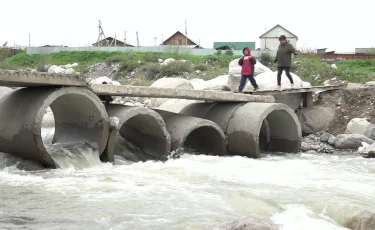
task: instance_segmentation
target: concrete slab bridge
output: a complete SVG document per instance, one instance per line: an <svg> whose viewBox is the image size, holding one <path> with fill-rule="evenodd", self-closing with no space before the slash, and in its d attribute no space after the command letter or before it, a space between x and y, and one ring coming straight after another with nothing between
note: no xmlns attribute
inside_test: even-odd
<svg viewBox="0 0 375 230"><path fill-rule="evenodd" d="M306 89L299 92L259 92L252 94L236 94L228 92L196 90L190 90L104 85L89 86L84 78L78 75L60 75L36 72L0 71L0 86L19 87L0 98L0 151L37 161L48 167L55 168L60 166L53 159L42 138L42 121L48 107L53 111L55 132L51 144L63 144L83 142L88 143L98 149L101 161L114 161L114 155L121 151L121 147L131 141L143 154L132 154L124 156L132 161L167 160L172 152L186 147L198 153L217 155L237 155L257 158L262 151L297 153L300 149L301 141L301 127L293 107L300 103L304 93L313 92ZM179 114L167 112L162 110L111 104L105 106L97 95L193 99L207 102L191 104L182 109ZM294 105L286 105L292 100Z"/></svg>

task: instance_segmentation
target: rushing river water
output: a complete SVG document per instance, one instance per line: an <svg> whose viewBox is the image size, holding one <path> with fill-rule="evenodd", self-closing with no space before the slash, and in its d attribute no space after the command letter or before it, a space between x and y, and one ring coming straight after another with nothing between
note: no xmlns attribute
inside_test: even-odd
<svg viewBox="0 0 375 230"><path fill-rule="evenodd" d="M303 154L265 155L260 159L251 159L240 157L221 157L185 154L178 159L173 159L164 163L160 162L131 163L117 158L117 165L99 163L94 152L88 151L85 155L84 165L79 167L79 163L71 164L67 161L62 164L65 168L52 170L24 171L25 166L33 164L6 154L0 153L0 229L160 229L210 229L216 224L230 221L251 214L258 214L270 219L282 229L344 229L329 218L325 211L326 206L330 204L356 204L375 212L375 161L354 156L311 155Z"/></svg>

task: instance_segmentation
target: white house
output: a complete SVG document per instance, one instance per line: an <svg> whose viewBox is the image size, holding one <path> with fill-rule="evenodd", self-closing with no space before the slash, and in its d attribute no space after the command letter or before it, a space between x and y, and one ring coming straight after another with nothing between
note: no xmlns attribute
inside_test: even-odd
<svg viewBox="0 0 375 230"><path fill-rule="evenodd" d="M276 25L276 26L269 30L259 37L261 41L260 42L261 46L260 47L261 50L269 49L267 50L277 50L279 45L279 40L278 40L281 35L285 35L288 41L296 48L297 46L298 37L280 25Z"/></svg>

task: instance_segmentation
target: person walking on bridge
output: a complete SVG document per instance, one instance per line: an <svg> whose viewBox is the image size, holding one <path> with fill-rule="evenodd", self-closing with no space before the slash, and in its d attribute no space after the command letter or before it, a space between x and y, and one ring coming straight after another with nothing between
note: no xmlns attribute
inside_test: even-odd
<svg viewBox="0 0 375 230"><path fill-rule="evenodd" d="M254 72L256 61L256 59L252 56L251 55L251 48L249 47L244 47L243 52L244 56L239 60L238 64L243 67L242 68L241 73L241 78L238 92L242 92L246 84L247 80L248 79L249 79L252 86L254 87L254 91L255 91L259 88L254 77Z"/></svg>
<svg viewBox="0 0 375 230"><path fill-rule="evenodd" d="M284 35L281 35L279 38L280 44L278 48L276 58L274 62L275 63L277 62L278 69L277 78L277 89L281 89L281 77L284 70L290 82L291 86L291 88L294 88L294 84L293 79L290 73L290 68L291 70L292 63L291 58L292 60L292 54L293 54L297 55L297 51L293 46L293 45L289 43Z"/></svg>

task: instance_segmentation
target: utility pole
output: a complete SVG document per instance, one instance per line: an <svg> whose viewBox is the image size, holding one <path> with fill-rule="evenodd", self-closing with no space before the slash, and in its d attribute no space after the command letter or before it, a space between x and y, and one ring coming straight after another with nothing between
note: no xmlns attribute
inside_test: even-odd
<svg viewBox="0 0 375 230"><path fill-rule="evenodd" d="M185 44L187 47L187 35L188 37L187 30L187 21L185 18Z"/></svg>
<svg viewBox="0 0 375 230"><path fill-rule="evenodd" d="M101 25L102 25L101 21L99 19L99 27L98 25L99 31L97 43L97 46L101 46L102 45L98 42L101 41L103 37L104 40L106 38L102 27ZM109 41L107 39L107 45L109 45Z"/></svg>
<svg viewBox="0 0 375 230"><path fill-rule="evenodd" d="M154 39L154 46L156 46L156 41L157 37L152 38Z"/></svg>
<svg viewBox="0 0 375 230"><path fill-rule="evenodd" d="M126 31L125 30L124 44L124 46L127 46Z"/></svg>
<svg viewBox="0 0 375 230"><path fill-rule="evenodd" d="M31 37L29 32L29 47L31 47Z"/></svg>
<svg viewBox="0 0 375 230"><path fill-rule="evenodd" d="M139 41L138 32L136 32L137 46L138 48L139 46Z"/></svg>
<svg viewBox="0 0 375 230"><path fill-rule="evenodd" d="M267 40L267 35L265 34L265 46L264 50L268 49L267 48L267 42L266 44ZM265 33L267 32L266 27L265 25Z"/></svg>
<svg viewBox="0 0 375 230"><path fill-rule="evenodd" d="M163 34L161 35L162 39L161 43L162 47L164 42L163 38Z"/></svg>

